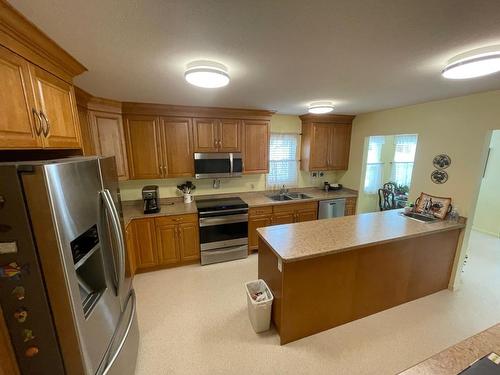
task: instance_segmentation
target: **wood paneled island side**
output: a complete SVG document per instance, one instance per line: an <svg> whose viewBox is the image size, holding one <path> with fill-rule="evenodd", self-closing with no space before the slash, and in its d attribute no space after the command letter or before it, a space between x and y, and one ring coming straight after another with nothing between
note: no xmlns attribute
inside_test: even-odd
<svg viewBox="0 0 500 375"><path fill-rule="evenodd" d="M353 216L269 227L258 229L259 237L258 274L270 287L274 296L272 319L280 335L281 345L375 313L447 288L464 224L440 221L426 224L402 217L399 211L387 211Z"/></svg>

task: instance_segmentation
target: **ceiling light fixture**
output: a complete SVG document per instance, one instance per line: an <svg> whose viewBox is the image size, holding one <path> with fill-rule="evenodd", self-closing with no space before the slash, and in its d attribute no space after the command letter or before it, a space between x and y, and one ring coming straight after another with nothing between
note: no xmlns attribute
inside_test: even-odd
<svg viewBox="0 0 500 375"><path fill-rule="evenodd" d="M184 76L187 82L198 87L209 88L217 88L225 86L229 83L230 79L226 67L222 64L216 62L203 60L193 61L187 65Z"/></svg>
<svg viewBox="0 0 500 375"><path fill-rule="evenodd" d="M318 102L314 102L309 105L308 109L309 113L316 114L323 114L328 113L334 110L334 107L332 102L326 101L322 101Z"/></svg>
<svg viewBox="0 0 500 375"><path fill-rule="evenodd" d="M465 79L478 77L488 75L500 71L500 45L496 45L472 50L456 56L451 59L442 71L442 76L449 79Z"/></svg>

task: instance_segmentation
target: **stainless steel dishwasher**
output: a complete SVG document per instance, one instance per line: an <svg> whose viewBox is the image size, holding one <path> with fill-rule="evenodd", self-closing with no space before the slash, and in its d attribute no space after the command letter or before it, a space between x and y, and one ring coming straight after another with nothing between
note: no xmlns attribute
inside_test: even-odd
<svg viewBox="0 0 500 375"><path fill-rule="evenodd" d="M345 198L338 198L340 199L324 200L320 201L319 204L318 219L321 219L344 216L346 200Z"/></svg>

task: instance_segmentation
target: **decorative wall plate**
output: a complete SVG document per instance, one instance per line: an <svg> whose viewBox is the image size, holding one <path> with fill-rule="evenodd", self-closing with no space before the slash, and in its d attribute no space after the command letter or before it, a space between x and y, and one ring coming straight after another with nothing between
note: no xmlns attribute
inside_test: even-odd
<svg viewBox="0 0 500 375"><path fill-rule="evenodd" d="M436 169L445 169L449 167L451 163L451 159L448 155L444 154L440 154L436 156L435 156L433 160L433 164Z"/></svg>
<svg viewBox="0 0 500 375"><path fill-rule="evenodd" d="M434 170L431 174L431 180L436 184L444 184L448 179L448 174L446 171L442 170Z"/></svg>

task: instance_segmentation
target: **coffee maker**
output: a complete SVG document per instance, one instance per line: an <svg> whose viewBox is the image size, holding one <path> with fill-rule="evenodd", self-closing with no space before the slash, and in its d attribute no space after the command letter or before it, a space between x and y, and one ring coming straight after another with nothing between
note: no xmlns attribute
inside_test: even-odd
<svg viewBox="0 0 500 375"><path fill-rule="evenodd" d="M144 201L144 214L156 213L160 211L159 196L159 190L158 186L154 185L143 186L142 193L142 197Z"/></svg>

